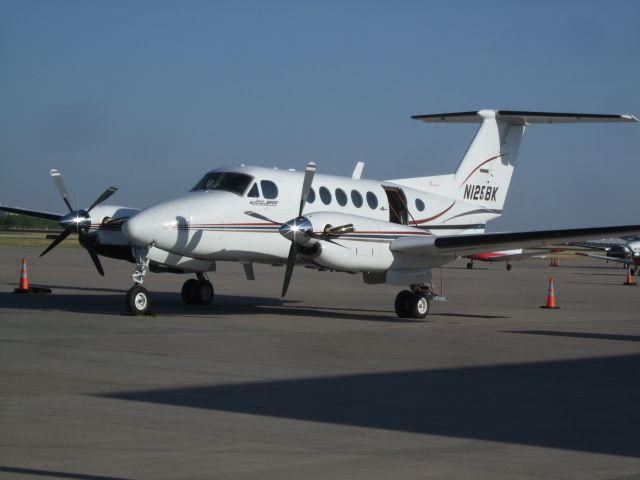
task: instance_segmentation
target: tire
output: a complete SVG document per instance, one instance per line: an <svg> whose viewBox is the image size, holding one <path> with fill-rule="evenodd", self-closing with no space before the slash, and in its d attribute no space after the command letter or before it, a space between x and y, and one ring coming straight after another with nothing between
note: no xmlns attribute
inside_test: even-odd
<svg viewBox="0 0 640 480"><path fill-rule="evenodd" d="M143 315L149 310L150 304L150 300L148 291L140 285L136 285L128 290L126 297L126 308L135 315Z"/></svg>
<svg viewBox="0 0 640 480"><path fill-rule="evenodd" d="M183 301L187 304L196 304L196 289L198 285L198 281L195 279L188 279L183 285L181 292L182 297Z"/></svg>
<svg viewBox="0 0 640 480"><path fill-rule="evenodd" d="M395 303L395 309L396 313L399 318L410 318L411 314L411 308L412 292L408 290L403 290L396 296Z"/></svg>
<svg viewBox="0 0 640 480"><path fill-rule="evenodd" d="M211 282L207 280L199 280L193 290L195 303L199 305L208 305L212 303L214 296L214 290L213 286Z"/></svg>
<svg viewBox="0 0 640 480"><path fill-rule="evenodd" d="M468 264L467 262L466 268L469 269L473 269L473 263L469 262Z"/></svg>
<svg viewBox="0 0 640 480"><path fill-rule="evenodd" d="M511 271L512 270L512 266L511 264L507 264L506 267L507 271Z"/></svg>
<svg viewBox="0 0 640 480"><path fill-rule="evenodd" d="M420 319L424 319L428 315L430 308L430 303L425 293L421 291L411 293L411 306L410 313L412 318Z"/></svg>

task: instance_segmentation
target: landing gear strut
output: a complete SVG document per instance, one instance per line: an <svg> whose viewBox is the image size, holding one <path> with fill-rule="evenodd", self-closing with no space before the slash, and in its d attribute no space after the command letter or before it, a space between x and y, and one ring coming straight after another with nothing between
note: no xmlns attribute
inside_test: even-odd
<svg viewBox="0 0 640 480"><path fill-rule="evenodd" d="M203 305L210 305L214 297L214 289L212 284L208 279L205 273L201 272L197 272L197 279L188 279L183 285L181 293L184 302L188 304Z"/></svg>
<svg viewBox="0 0 640 480"><path fill-rule="evenodd" d="M131 277L134 282L134 286L129 289L126 295L125 302L125 309L135 315L143 315L148 312L150 305L150 300L148 291L142 286L143 282L143 278L147 273L149 261L147 255L150 246L146 247L133 246L132 251L136 263Z"/></svg>
<svg viewBox="0 0 640 480"><path fill-rule="evenodd" d="M396 313L399 318L410 318L423 319L428 315L430 308L430 304L433 297L433 291L429 286L419 285L412 285L410 290L402 290L397 296L395 302L395 309Z"/></svg>

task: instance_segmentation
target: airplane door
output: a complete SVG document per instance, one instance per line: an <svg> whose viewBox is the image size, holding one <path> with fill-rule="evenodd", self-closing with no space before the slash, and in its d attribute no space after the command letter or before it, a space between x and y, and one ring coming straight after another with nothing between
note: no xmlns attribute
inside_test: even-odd
<svg viewBox="0 0 640 480"><path fill-rule="evenodd" d="M408 225L408 210L405 193L400 188L384 186L383 187L387 196L389 207L389 222L405 225Z"/></svg>

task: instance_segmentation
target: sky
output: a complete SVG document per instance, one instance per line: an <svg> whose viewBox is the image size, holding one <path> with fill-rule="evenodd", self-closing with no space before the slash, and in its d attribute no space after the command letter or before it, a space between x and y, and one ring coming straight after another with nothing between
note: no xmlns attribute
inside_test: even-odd
<svg viewBox="0 0 640 480"><path fill-rule="evenodd" d="M207 170L240 163L301 169L312 159L324 174L350 175L356 161L365 161L365 178L384 179L452 173L472 139L476 125L428 125L411 119L410 115L475 110L484 108L591 113L630 113L640 117L640 1L624 1L194 1L0 0L0 203L64 213L66 209L48 174L51 168L60 169L75 207L87 207L110 184L120 189L108 202L140 208L187 191ZM487 225L489 231L520 230L638 223L640 124L593 124L589 125L534 125L526 131L503 216Z"/></svg>

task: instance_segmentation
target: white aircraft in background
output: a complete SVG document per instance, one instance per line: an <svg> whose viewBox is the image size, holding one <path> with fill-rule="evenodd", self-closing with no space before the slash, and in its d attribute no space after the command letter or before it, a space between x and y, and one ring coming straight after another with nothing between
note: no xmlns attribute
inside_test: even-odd
<svg viewBox="0 0 640 480"><path fill-rule="evenodd" d="M577 243L579 245L587 246L590 248L598 248L606 251L605 255L583 252L577 252L575 254L622 264L625 268L630 268L633 274L637 274L640 267L640 240L636 236L625 239L621 239L617 241L597 241Z"/></svg>
<svg viewBox="0 0 640 480"><path fill-rule="evenodd" d="M150 306L149 294L142 284L146 272L196 273L196 278L185 281L182 290L183 301L192 304L210 304L215 292L206 274L216 269L216 261L241 262L248 279L253 280L253 262L286 266L282 294L286 294L295 264L301 263L322 270L361 273L365 283L409 286L397 295L394 308L399 317L425 318L435 295L431 286L431 270L468 255L507 249L535 247L597 237L640 234L640 225L484 234L485 223L501 215L526 125L579 122L638 122L632 115L576 114L481 110L470 112L421 115L412 118L429 123L480 123L479 129L454 174L378 181L361 179L362 164L358 164L351 178L317 174L315 163L310 162L304 172L241 165L209 171L187 194L140 210L102 204L116 189L109 188L86 210L73 210L59 172L53 170L51 174L70 211L64 215L0 206L7 211L58 220L65 230L43 253L47 253L72 232L78 232L80 242L88 251L99 272L103 274L98 255L134 261L133 285L126 294L126 305L135 314L144 314Z"/></svg>

